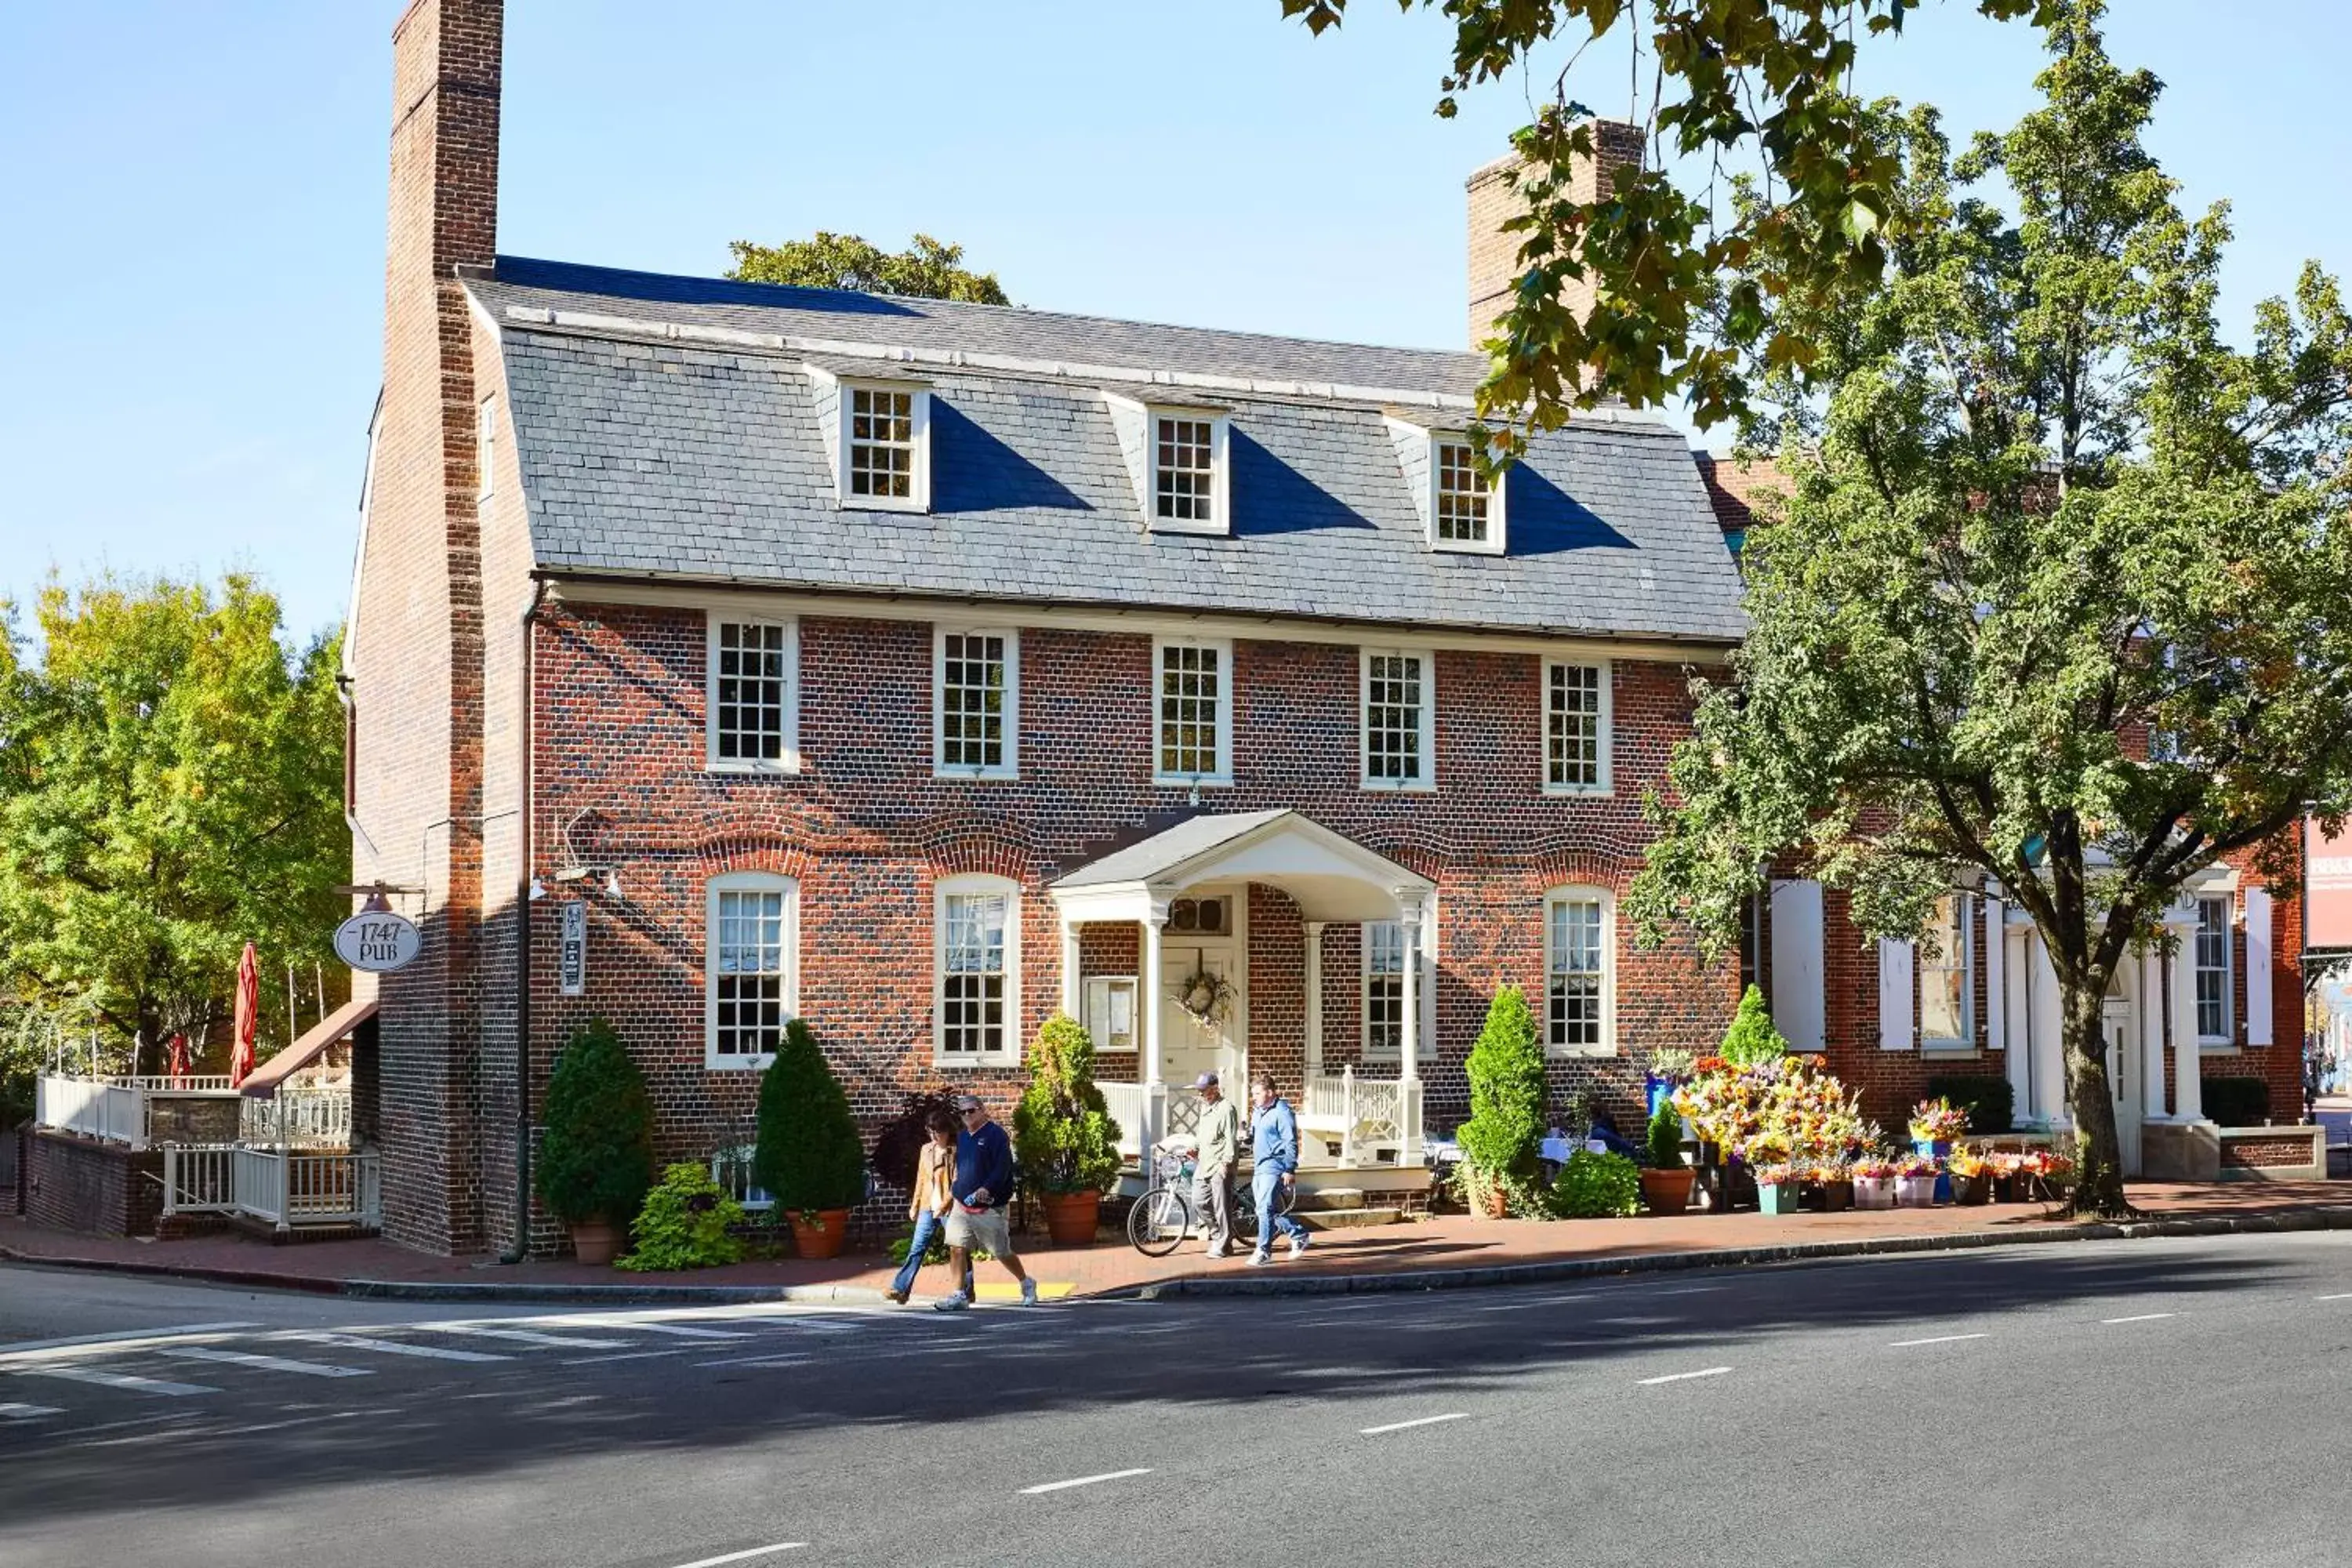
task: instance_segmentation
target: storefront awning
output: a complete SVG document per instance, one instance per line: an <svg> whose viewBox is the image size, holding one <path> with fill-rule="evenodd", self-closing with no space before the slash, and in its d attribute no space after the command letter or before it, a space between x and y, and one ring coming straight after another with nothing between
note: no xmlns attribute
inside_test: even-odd
<svg viewBox="0 0 2352 1568"><path fill-rule="evenodd" d="M280 1052L257 1067L241 1085L243 1094L257 1098L273 1098L280 1083L320 1058L331 1047L352 1035L360 1026L373 1018L379 1007L376 998L348 1002Z"/></svg>
<svg viewBox="0 0 2352 1568"><path fill-rule="evenodd" d="M1433 882L1291 809L1197 816L1067 874L1049 889L1066 921L1148 920L1151 906L1203 881L1264 882L1289 893L1307 920L1344 922L1398 920L1408 904L1417 906L1435 891Z"/></svg>

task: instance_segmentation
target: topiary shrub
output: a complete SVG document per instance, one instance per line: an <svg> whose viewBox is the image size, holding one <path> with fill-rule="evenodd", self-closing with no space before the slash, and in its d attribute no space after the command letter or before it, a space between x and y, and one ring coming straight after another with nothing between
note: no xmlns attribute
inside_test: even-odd
<svg viewBox="0 0 2352 1568"><path fill-rule="evenodd" d="M629 1271L669 1271L719 1266L741 1260L744 1247L730 1231L745 1219L741 1205L719 1185L703 1164L683 1161L667 1166L660 1183L648 1194L631 1227L634 1247L615 1267Z"/></svg>
<svg viewBox="0 0 2352 1568"><path fill-rule="evenodd" d="M1657 1169L1683 1169L1682 1147L1683 1136L1681 1117L1670 1099L1663 1099L1648 1122L1645 1140L1647 1155L1652 1167Z"/></svg>
<svg viewBox="0 0 2352 1568"><path fill-rule="evenodd" d="M1545 1062L1536 1024L1523 993L1507 984L1497 991L1465 1065L1472 1113L1456 1132L1465 1159L1483 1178L1499 1175L1525 1178L1534 1170L1543 1133L1543 1110L1546 1094Z"/></svg>
<svg viewBox="0 0 2352 1568"><path fill-rule="evenodd" d="M1639 1168L1634 1161L1618 1153L1580 1149L1571 1154L1553 1184L1551 1198L1554 1212L1565 1218L1616 1217L1633 1215L1638 1211L1640 1193Z"/></svg>
<svg viewBox="0 0 2352 1568"><path fill-rule="evenodd" d="M928 1120L934 1110L944 1110L953 1117L955 1095L943 1089L908 1093L900 1111L879 1130L870 1148L870 1166L878 1179L902 1190L911 1190L918 1171L921 1149L929 1140Z"/></svg>
<svg viewBox="0 0 2352 1568"><path fill-rule="evenodd" d="M1923 1089L1927 1099L1944 1099L1966 1113L1969 1131L1972 1134L1986 1135L2007 1132L2013 1129L2014 1089L2005 1077L1953 1074L1930 1076L1926 1081Z"/></svg>
<svg viewBox="0 0 2352 1568"><path fill-rule="evenodd" d="M568 1224L602 1220L625 1226L634 1218L652 1183L654 1111L643 1076L609 1021L597 1016L574 1030L558 1057L550 1079L542 1117L544 1131L533 1170L535 1189L549 1209Z"/></svg>
<svg viewBox="0 0 2352 1568"><path fill-rule="evenodd" d="M1746 989L1718 1053L1726 1061L1738 1066L1754 1065L1789 1054L1789 1042L1776 1028L1759 988L1752 984Z"/></svg>
<svg viewBox="0 0 2352 1568"><path fill-rule="evenodd" d="M1116 1183L1121 1168L1118 1125L1108 1116L1106 1100L1092 1079L1095 1048L1088 1032L1076 1021L1058 1011L1045 1020L1029 1049L1030 1080L1015 1109L1013 1128L1015 1160L1024 1178L1045 1193L1105 1192Z"/></svg>
<svg viewBox="0 0 2352 1568"><path fill-rule="evenodd" d="M2251 1077L2206 1078L2201 1084L2201 1107L2207 1119L2224 1127L2258 1126L2268 1122L2271 1113L2270 1087L2266 1079Z"/></svg>
<svg viewBox="0 0 2352 1568"><path fill-rule="evenodd" d="M844 1091L804 1020L794 1018L789 1024L761 1084L753 1168L758 1184L772 1195L779 1213L807 1215L855 1207L866 1197L866 1163L857 1129Z"/></svg>

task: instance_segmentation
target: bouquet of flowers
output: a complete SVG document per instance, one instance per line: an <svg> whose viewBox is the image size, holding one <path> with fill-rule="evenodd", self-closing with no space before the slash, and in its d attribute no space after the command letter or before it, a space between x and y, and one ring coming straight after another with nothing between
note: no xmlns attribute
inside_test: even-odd
<svg viewBox="0 0 2352 1568"><path fill-rule="evenodd" d="M1995 1167L1990 1156L1961 1147L1956 1147L1948 1157L1946 1166L1953 1176L1970 1179L1994 1173Z"/></svg>
<svg viewBox="0 0 2352 1568"><path fill-rule="evenodd" d="M1951 1104L1948 1099L1940 1098L1933 1100L1924 1100L1915 1106L1909 1123L1910 1134L1915 1141L1931 1142L1954 1141L1966 1132L1968 1124L1966 1113Z"/></svg>
<svg viewBox="0 0 2352 1568"><path fill-rule="evenodd" d="M2076 1164L2072 1157L2054 1150L2041 1150L2022 1156L2023 1168L2031 1173L2049 1180L2058 1180L2072 1177Z"/></svg>
<svg viewBox="0 0 2352 1568"><path fill-rule="evenodd" d="M1912 1178L1932 1177L1939 1173L1937 1162L1932 1159L1913 1154L1904 1156L1895 1163L1895 1173L1898 1177Z"/></svg>
<svg viewBox="0 0 2352 1568"><path fill-rule="evenodd" d="M1759 1186L1764 1185L1780 1186L1789 1184L1800 1179L1798 1167L1787 1163L1756 1163L1753 1171L1754 1178Z"/></svg>
<svg viewBox="0 0 2352 1568"><path fill-rule="evenodd" d="M1696 1066L1696 1058L1688 1051L1669 1047L1651 1051L1647 1068L1648 1074L1659 1079L1679 1084L1687 1081L1693 1075Z"/></svg>
<svg viewBox="0 0 2352 1568"><path fill-rule="evenodd" d="M1896 1162L1879 1155L1866 1155L1853 1161L1848 1168L1853 1177L1857 1180L1884 1181L1890 1180L1898 1174L1901 1168Z"/></svg>
<svg viewBox="0 0 2352 1568"><path fill-rule="evenodd" d="M1803 1179L1814 1183L1827 1184L1849 1181L1852 1176L1852 1168L1841 1158L1815 1160L1803 1173Z"/></svg>

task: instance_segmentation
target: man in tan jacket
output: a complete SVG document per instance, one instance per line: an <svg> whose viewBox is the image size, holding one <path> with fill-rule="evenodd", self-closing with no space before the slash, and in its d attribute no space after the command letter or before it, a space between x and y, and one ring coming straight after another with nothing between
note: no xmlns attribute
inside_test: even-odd
<svg viewBox="0 0 2352 1568"><path fill-rule="evenodd" d="M1233 1179L1238 1156L1241 1120L1238 1106L1223 1098L1216 1073L1203 1072L1194 1084L1202 1102L1198 1126L1197 1198L1208 1228L1207 1256L1223 1257L1229 1254L1234 1236Z"/></svg>

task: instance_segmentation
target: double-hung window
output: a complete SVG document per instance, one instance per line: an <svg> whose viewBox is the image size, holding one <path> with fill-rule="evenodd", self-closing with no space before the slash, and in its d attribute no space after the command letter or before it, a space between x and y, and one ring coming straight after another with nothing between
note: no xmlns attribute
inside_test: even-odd
<svg viewBox="0 0 2352 1568"><path fill-rule="evenodd" d="M1361 784L1368 789L1428 789L1434 784L1434 700L1433 656L1425 651L1367 648L1361 653Z"/></svg>
<svg viewBox="0 0 2352 1568"><path fill-rule="evenodd" d="M1381 921L1363 924L1362 1053L1367 1061L1394 1061L1400 1058L1402 1037L1405 953L1404 931L1402 921Z"/></svg>
<svg viewBox="0 0 2352 1568"><path fill-rule="evenodd" d="M716 771L797 772L797 640L794 622L729 617L714 615L709 621L706 692L706 765Z"/></svg>
<svg viewBox="0 0 2352 1568"><path fill-rule="evenodd" d="M1017 1056L1019 977L1018 885L1004 878L969 873L940 880L936 892L935 1045L937 1059L943 1064L1002 1061Z"/></svg>
<svg viewBox="0 0 2352 1568"><path fill-rule="evenodd" d="M935 685L935 773L940 777L1010 778L1017 774L1018 694L1018 633L1009 628L940 628L936 631Z"/></svg>
<svg viewBox="0 0 2352 1568"><path fill-rule="evenodd" d="M1936 905L1929 932L1931 940L1917 948L1919 999L1919 1037L1922 1050L1964 1050L1973 1047L1973 997L1970 978L1973 944L1972 900L1958 892L1940 899Z"/></svg>
<svg viewBox="0 0 2352 1568"><path fill-rule="evenodd" d="M1546 1042L1550 1052L1557 1055L1604 1055L1613 1053L1612 906L1608 893L1597 888L1569 888L1553 890L1546 899Z"/></svg>
<svg viewBox="0 0 2352 1568"><path fill-rule="evenodd" d="M1154 516L1157 521L1185 529L1223 530L1217 504L1215 421L1206 416L1162 414L1154 419Z"/></svg>
<svg viewBox="0 0 2352 1568"><path fill-rule="evenodd" d="M2231 900L2228 896L2201 897L2197 900L2198 922L2192 937L2197 1029L2201 1044L2225 1046L2232 1043L2233 980L2231 912Z"/></svg>
<svg viewBox="0 0 2352 1568"><path fill-rule="evenodd" d="M1166 784L1226 784L1231 782L1232 645L1227 641L1171 637L1156 640L1155 781Z"/></svg>
<svg viewBox="0 0 2352 1568"><path fill-rule="evenodd" d="M1430 458L1432 486L1430 513L1432 547L1443 551L1500 552L1504 544L1502 493L1480 467L1475 447L1468 441L1438 437L1431 441Z"/></svg>
<svg viewBox="0 0 2352 1568"><path fill-rule="evenodd" d="M706 887L706 1066L715 1068L764 1068L772 1058L785 1025L796 1011L797 889L792 879L765 872L739 872L712 878Z"/></svg>
<svg viewBox="0 0 2352 1568"><path fill-rule="evenodd" d="M929 510L931 497L929 420L931 390L917 380L846 381L824 367L810 366L816 389L816 407L834 467L837 502L844 508L913 511Z"/></svg>
<svg viewBox="0 0 2352 1568"><path fill-rule="evenodd" d="M1545 791L1555 794L1607 794L1611 788L1611 670L1607 665L1547 659L1543 667Z"/></svg>

